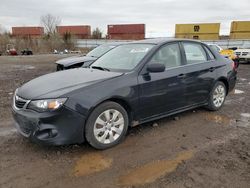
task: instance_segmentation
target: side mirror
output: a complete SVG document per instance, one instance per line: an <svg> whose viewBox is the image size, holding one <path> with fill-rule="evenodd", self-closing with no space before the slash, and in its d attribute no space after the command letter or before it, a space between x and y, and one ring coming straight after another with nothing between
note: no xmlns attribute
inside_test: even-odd
<svg viewBox="0 0 250 188"><path fill-rule="evenodd" d="M160 63L152 63L148 65L147 66L147 71L152 73L163 72L164 72L166 67L164 67L166 66Z"/></svg>

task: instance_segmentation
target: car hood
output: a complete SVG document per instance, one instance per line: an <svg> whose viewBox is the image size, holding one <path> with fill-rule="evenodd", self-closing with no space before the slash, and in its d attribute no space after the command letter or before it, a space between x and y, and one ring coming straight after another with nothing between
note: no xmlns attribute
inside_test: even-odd
<svg viewBox="0 0 250 188"><path fill-rule="evenodd" d="M19 88L18 87L17 95L25 99L29 99L30 100L34 99L55 98L77 89L84 87L112 78L122 75L124 73L111 72L98 70L94 69L84 68L80 68L76 69L72 69L48 74L34 79L28 82Z"/></svg>
<svg viewBox="0 0 250 188"><path fill-rule="evenodd" d="M62 65L65 67L67 67L75 64L84 62L93 61L97 59L96 57L84 56L73 56L75 57L64 58L59 60L54 63Z"/></svg>

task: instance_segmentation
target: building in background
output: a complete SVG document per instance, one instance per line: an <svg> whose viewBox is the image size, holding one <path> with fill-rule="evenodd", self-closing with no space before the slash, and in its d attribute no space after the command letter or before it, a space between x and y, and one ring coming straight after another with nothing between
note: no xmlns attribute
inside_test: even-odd
<svg viewBox="0 0 250 188"><path fill-rule="evenodd" d="M12 27L12 36L15 37L32 38L38 38L42 37L43 34L44 36L44 28L42 27L36 26L38 27Z"/></svg>
<svg viewBox="0 0 250 188"><path fill-rule="evenodd" d="M250 21L234 21L231 23L230 38L231 39L250 39Z"/></svg>
<svg viewBox="0 0 250 188"><path fill-rule="evenodd" d="M78 39L86 39L91 38L91 26L87 25L79 25L77 26L57 26L57 32L61 35L65 35L63 34L69 33L74 36Z"/></svg>
<svg viewBox="0 0 250 188"><path fill-rule="evenodd" d="M175 27L175 37L178 38L196 39L201 40L219 40L220 23L200 23L198 24L176 24Z"/></svg>
<svg viewBox="0 0 250 188"><path fill-rule="evenodd" d="M107 28L108 26L107 31L108 29L107 35L108 39L123 40L140 40L145 39L145 24L121 24L117 25L108 25Z"/></svg>

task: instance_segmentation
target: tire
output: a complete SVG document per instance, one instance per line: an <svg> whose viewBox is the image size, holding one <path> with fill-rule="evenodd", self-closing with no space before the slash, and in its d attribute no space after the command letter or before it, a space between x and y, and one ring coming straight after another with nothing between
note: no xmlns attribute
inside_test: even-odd
<svg viewBox="0 0 250 188"><path fill-rule="evenodd" d="M89 117L86 124L85 129L85 136L88 143L93 147L97 149L106 149L114 146L118 144L125 138L127 131L129 123L129 120L127 112L120 104L114 102L108 101L110 102L105 102L96 107L92 112Z"/></svg>
<svg viewBox="0 0 250 188"><path fill-rule="evenodd" d="M216 111L220 109L223 105L225 101L227 92L227 89L224 83L220 81L217 81L214 86L211 92L210 91L209 99L208 103L207 108L208 109L212 111Z"/></svg>

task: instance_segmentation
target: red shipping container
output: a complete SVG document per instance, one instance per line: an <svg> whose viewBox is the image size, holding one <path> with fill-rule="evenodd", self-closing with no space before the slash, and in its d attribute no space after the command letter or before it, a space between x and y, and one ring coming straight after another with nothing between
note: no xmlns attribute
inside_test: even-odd
<svg viewBox="0 0 250 188"><path fill-rule="evenodd" d="M145 24L123 24L119 25L108 25L108 35L111 34L145 34Z"/></svg>
<svg viewBox="0 0 250 188"><path fill-rule="evenodd" d="M145 34L112 34L108 35L109 40L110 39L121 40L141 40L145 39Z"/></svg>
<svg viewBox="0 0 250 188"><path fill-rule="evenodd" d="M91 35L91 27L87 25L84 25L80 26L57 26L57 32L62 35L66 33L69 33L73 35L79 36L80 38L85 37L83 38L88 37L92 36Z"/></svg>
<svg viewBox="0 0 250 188"><path fill-rule="evenodd" d="M12 27L12 35L15 36L41 36L44 34L44 28L42 27Z"/></svg>

